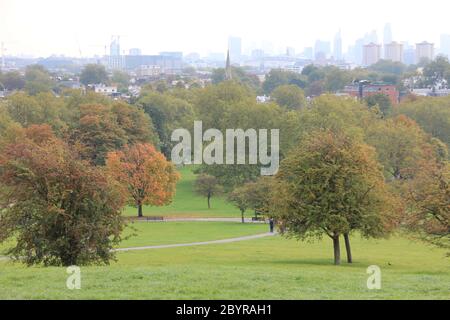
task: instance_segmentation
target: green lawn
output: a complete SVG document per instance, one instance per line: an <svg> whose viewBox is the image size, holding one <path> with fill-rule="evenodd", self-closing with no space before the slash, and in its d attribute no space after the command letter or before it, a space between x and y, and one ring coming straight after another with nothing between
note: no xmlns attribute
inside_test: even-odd
<svg viewBox="0 0 450 320"><path fill-rule="evenodd" d="M212 198L211 203L212 208L208 210L206 198L200 196L194 193L193 189L193 185L195 181L195 175L192 171L192 166L182 167L180 170L182 177L177 185L176 194L173 201L170 205L162 207L153 207L147 206L143 208L144 215L151 216L193 217L240 217L240 211L226 201L223 197ZM133 207L126 207L123 215L132 217L137 216L137 209ZM249 212L246 212L249 216L253 215Z"/></svg>
<svg viewBox="0 0 450 320"><path fill-rule="evenodd" d="M66 290L66 268L26 267L20 264L0 260L0 299L20 298L25 299L195 299L394 299L450 299L450 260L445 257L445 251L436 249L399 237L383 240L364 240L357 237L352 238L355 263L351 266L345 263L338 267L332 265L332 244L328 239L315 243L304 243L278 236L242 242L201 246L150 250L118 253L118 261L108 266L82 267L82 289L75 291ZM173 243L179 241L207 240L238 235L265 232L264 225L232 225L214 222L201 223L146 223L138 226L140 238L127 240L129 245ZM373 291L366 288L367 277L366 268L371 265L378 265L382 272L382 289Z"/></svg>
<svg viewBox="0 0 450 320"><path fill-rule="evenodd" d="M268 232L269 230L268 226L264 224L246 224L230 222L216 222L212 223L208 222L136 222L128 226L123 236L130 236L118 246L122 248L168 244L189 243L225 239L250 235Z"/></svg>

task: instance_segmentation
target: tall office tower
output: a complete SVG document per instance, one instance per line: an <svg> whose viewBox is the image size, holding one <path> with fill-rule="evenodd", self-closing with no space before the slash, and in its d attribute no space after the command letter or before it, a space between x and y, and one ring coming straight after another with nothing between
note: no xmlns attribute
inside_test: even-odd
<svg viewBox="0 0 450 320"><path fill-rule="evenodd" d="M315 44L315 57L317 58L318 56L323 57L323 56L327 57L331 52L331 46L330 42L325 41L317 40Z"/></svg>
<svg viewBox="0 0 450 320"><path fill-rule="evenodd" d="M415 64L415 59L416 51L414 46L413 45L409 45L407 42L403 42L404 52L403 55L403 63L407 65L410 65Z"/></svg>
<svg viewBox="0 0 450 320"><path fill-rule="evenodd" d="M241 57L242 53L242 41L240 37L229 37L228 42L228 48L230 55L230 59L232 59L234 61L239 61Z"/></svg>
<svg viewBox="0 0 450 320"><path fill-rule="evenodd" d="M416 63L419 63L421 60L425 59L432 60L434 59L434 45L435 44L424 41L424 42L416 44Z"/></svg>
<svg viewBox="0 0 450 320"><path fill-rule="evenodd" d="M450 58L450 34L442 34L440 38L440 48L441 54L442 54Z"/></svg>
<svg viewBox="0 0 450 320"><path fill-rule="evenodd" d="M395 42L390 42L392 43L385 44L384 47L384 59L393 61L394 62L403 62L403 44Z"/></svg>
<svg viewBox="0 0 450 320"><path fill-rule="evenodd" d="M364 46L363 49L363 65L365 66L369 66L374 64L378 62L381 58L381 45L373 43Z"/></svg>
<svg viewBox="0 0 450 320"><path fill-rule="evenodd" d="M111 40L110 49L110 56L120 56L120 37L118 36L113 36Z"/></svg>
<svg viewBox="0 0 450 320"><path fill-rule="evenodd" d="M314 51L313 47L305 47L304 50L303 54L306 59L313 60L314 56L313 51Z"/></svg>
<svg viewBox="0 0 450 320"><path fill-rule="evenodd" d="M335 60L342 60L343 56L342 55L342 39L341 32L339 29L339 31L335 36L334 40L333 53Z"/></svg>
<svg viewBox="0 0 450 320"><path fill-rule="evenodd" d="M384 27L384 39L383 44L388 44L392 43L393 39L392 32L391 24L390 23L386 23Z"/></svg>

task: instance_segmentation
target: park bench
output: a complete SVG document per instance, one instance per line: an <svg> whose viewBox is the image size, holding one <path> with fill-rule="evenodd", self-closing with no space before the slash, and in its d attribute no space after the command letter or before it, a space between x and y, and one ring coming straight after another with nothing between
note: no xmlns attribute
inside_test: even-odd
<svg viewBox="0 0 450 320"><path fill-rule="evenodd" d="M149 216L151 217L146 217L146 221L164 221L164 217L160 216Z"/></svg>

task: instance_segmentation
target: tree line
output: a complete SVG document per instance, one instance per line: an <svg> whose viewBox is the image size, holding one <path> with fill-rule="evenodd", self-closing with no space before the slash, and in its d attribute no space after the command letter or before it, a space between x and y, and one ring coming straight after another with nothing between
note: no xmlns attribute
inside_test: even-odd
<svg viewBox="0 0 450 320"><path fill-rule="evenodd" d="M397 230L407 230L410 235L440 246L449 248L449 158L450 98L410 98L386 112L377 101L362 101L325 94L311 100L305 100L305 92L296 80L273 85L272 100L267 103L257 103L257 89L238 79L231 81L220 81L204 88L162 88L157 84L144 88L139 98L131 104L87 92L64 90L58 97L46 91L19 92L0 102L0 242L14 235L18 243L10 253L32 264L62 265L107 262L114 256L110 249L120 240L124 222L120 216L121 208L127 203L136 206L141 217L143 205L164 205L172 200L178 176L169 159L173 143L169 138L175 128L193 129L193 120L202 120L204 128L214 128L224 132L227 128L280 129L280 155L282 162L277 176L260 178L259 165L201 165L195 170L199 174L195 189L209 200L216 195L225 193L228 200L236 205L243 217L247 210L275 218L282 234L300 239L328 237L332 239L335 263L340 264L340 239L344 239L348 261L352 261L350 235L356 233L366 237L384 237ZM282 79L293 75L275 71Z"/></svg>

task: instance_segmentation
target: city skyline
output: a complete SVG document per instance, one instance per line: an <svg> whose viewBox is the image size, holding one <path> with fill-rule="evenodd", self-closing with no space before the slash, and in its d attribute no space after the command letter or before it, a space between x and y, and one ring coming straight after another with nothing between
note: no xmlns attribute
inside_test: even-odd
<svg viewBox="0 0 450 320"><path fill-rule="evenodd" d="M332 53L336 34L341 33L341 53L346 53L355 42L366 34L376 30L380 45L386 36L385 24L389 23L392 40L400 42L407 41L412 45L424 41L432 42L439 49L441 34L450 34L450 30L442 30L440 25L445 17L444 10L435 10L432 20L426 14L441 1L432 0L426 8L418 8L412 0L407 7L384 0L380 0L380 8L374 8L371 13L351 14L344 9L349 6L357 6L358 1L348 0L337 3L330 1L321 1L305 4L284 0L278 1L276 7L271 7L272 2L242 3L234 0L213 2L201 0L195 1L196 6L204 9L194 11L186 9L194 3L175 0L147 4L141 1L131 0L124 5L114 1L64 1L44 0L39 2L20 0L0 0L0 41L5 43L6 55L29 55L38 56L62 55L74 57L104 55L106 45L108 54L112 35L120 35L122 54L133 48L140 48L144 54L155 54L161 51L199 52L202 56L217 52L226 52L229 36L241 38L243 54L251 55L252 50L261 49L270 54L285 53L287 47L292 48L298 53L302 53L305 47L314 47L317 41L330 42ZM382 8L384 3L389 5L389 11ZM425 23L416 24L419 19Z"/></svg>

